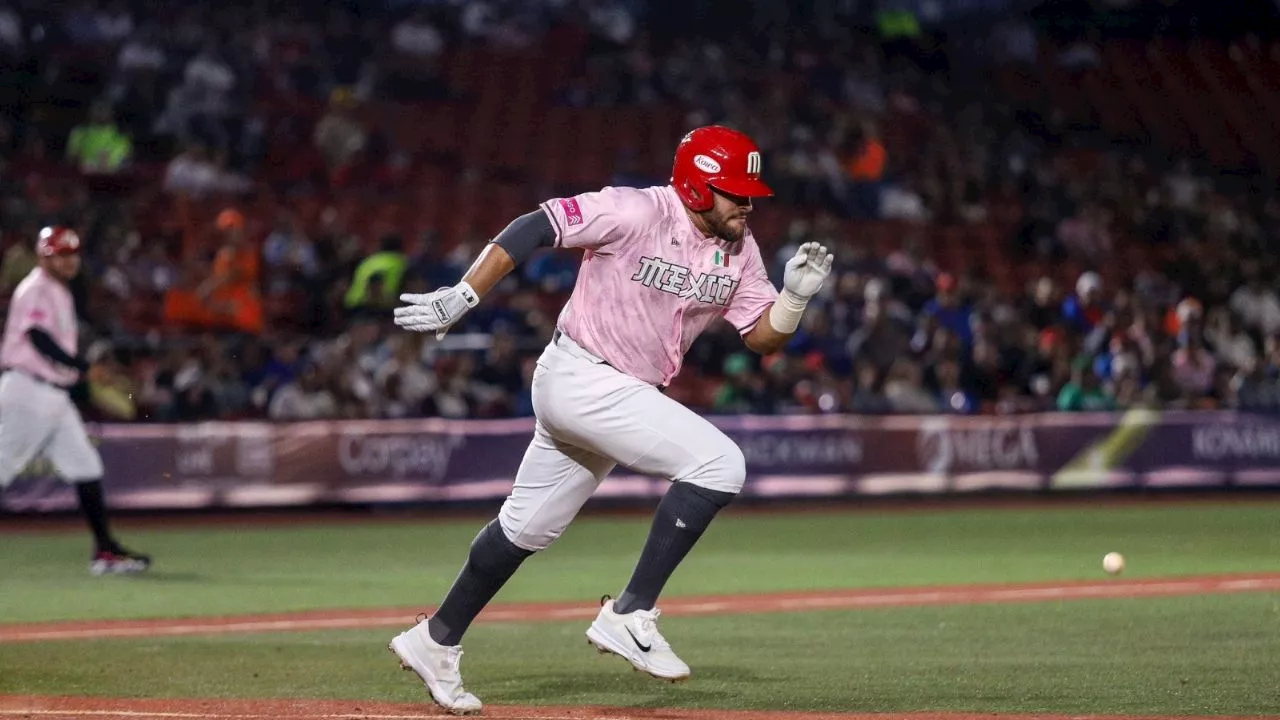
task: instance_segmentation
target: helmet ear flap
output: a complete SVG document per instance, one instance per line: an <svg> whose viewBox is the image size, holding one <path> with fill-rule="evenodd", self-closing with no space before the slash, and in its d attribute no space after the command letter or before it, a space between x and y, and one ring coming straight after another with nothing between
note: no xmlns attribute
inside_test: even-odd
<svg viewBox="0 0 1280 720"><path fill-rule="evenodd" d="M710 194L710 188L705 184L686 179L683 184L683 189L687 206L694 212L704 212L710 209L712 205Z"/></svg>

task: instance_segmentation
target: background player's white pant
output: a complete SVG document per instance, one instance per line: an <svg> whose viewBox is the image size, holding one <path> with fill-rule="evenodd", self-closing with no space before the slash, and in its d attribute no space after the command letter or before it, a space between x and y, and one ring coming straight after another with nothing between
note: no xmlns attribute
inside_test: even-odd
<svg viewBox="0 0 1280 720"><path fill-rule="evenodd" d="M16 371L9 371L0 376L0 489L6 486L40 453L55 466L58 476L71 482L99 479L103 474L103 465L97 449L92 445L78 411L66 391L37 381Z"/></svg>
<svg viewBox="0 0 1280 720"><path fill-rule="evenodd" d="M511 493L498 515L505 534L514 544L528 550L542 550L551 544L565 529L613 466L621 464L641 473L687 482L714 490L733 493L740 491L745 479L745 458L736 444L711 423L648 384L617 371L563 335L540 356L533 380L532 397L537 420L534 437L523 459Z"/></svg>

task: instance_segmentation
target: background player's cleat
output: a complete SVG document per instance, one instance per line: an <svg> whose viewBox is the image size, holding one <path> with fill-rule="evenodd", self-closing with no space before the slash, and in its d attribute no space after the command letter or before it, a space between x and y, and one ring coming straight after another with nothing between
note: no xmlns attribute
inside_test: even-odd
<svg viewBox="0 0 1280 720"><path fill-rule="evenodd" d="M461 715L479 714L482 708L481 701L463 689L459 666L463 652L460 646L442 646L429 637L426 619L392 639L388 647L400 660L402 669L412 670L422 679L435 702L452 714Z"/></svg>
<svg viewBox="0 0 1280 720"><path fill-rule="evenodd" d="M586 632L587 640L600 651L616 654L626 659L637 669L657 678L672 681L682 681L690 676L690 668L672 650L669 644L658 630L656 622L661 612L656 608L649 610L639 610L623 615L613 612L614 601L610 599L604 602L598 616Z"/></svg>
<svg viewBox="0 0 1280 720"><path fill-rule="evenodd" d="M110 550L101 550L96 552L90 563L90 571L92 575L97 576L112 574L134 574L143 572L149 569L151 562L150 556L132 552L118 546Z"/></svg>

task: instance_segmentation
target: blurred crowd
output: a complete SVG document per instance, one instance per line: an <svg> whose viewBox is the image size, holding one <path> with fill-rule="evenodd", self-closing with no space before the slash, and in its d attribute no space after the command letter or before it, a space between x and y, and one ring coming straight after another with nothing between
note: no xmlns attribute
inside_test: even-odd
<svg viewBox="0 0 1280 720"><path fill-rule="evenodd" d="M273 150L301 138L324 164L317 179L288 184L291 198L352 182L347 173L363 158L379 158L365 182L379 193L410 192L397 178L410 159L350 110L364 102L434 102L453 93L441 59L462 46L529 52L567 23L588 38L581 61L553 85L551 102L565 108L679 106L687 127L718 121L753 133L765 151L767 176L787 213L776 237L759 237L775 281L798 243L816 239L836 249L837 268L786 351L762 359L747 352L731 327L721 323L696 342L670 394L702 411L729 413L1002 413L1164 408L1280 409L1280 312L1275 262L1264 251L1280 221L1280 202L1245 179L1139 148L1094 144L1053 109L1022 107L983 82L1000 70L1037 73L1037 34L1027 22L991 25L977 56L920 27L908 12L857 14L854 3L800 3L822 27L820 43L767 2L747 3L749 31L699 38L661 28L641 0L405 1L380 8L333 3L280 12L265 3L161 3L85 0L64 6L0 0L0 94L0 196L4 245L0 293L6 296L35 262L31 244L42 223L69 222L86 238L86 271L76 286L93 360L111 366L142 420L490 417L529 415L531 368L576 277L576 255L549 251L532 258L442 342L397 331L387 320L398 295L456 282L479 249L476 239L413 238L351 226L330 207L310 226L286 209L258 233L226 199L252 195L281 169ZM927 240L936 227L991 227L1009 264L1044 269L1009 283L981 266L955 266ZM206 243L193 244L141 210L155 194L220 203ZM328 103L323 119L308 129L265 116L254 100L265 93L304 96ZM641 186L666 182L620 153L613 174L594 183ZM79 49L115 63L91 72L73 58ZM890 246L866 240L872 227L892 227ZM1130 266L1134 246L1150 261Z"/></svg>

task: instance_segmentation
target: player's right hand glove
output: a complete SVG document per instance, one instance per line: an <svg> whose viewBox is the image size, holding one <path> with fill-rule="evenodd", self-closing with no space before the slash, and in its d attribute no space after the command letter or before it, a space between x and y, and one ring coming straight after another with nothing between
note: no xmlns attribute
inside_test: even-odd
<svg viewBox="0 0 1280 720"><path fill-rule="evenodd" d="M407 305L394 309L394 323L404 329L417 332L436 331L438 339L469 310L479 304L479 296L468 283L462 282L457 285L425 294L402 294L399 299Z"/></svg>

